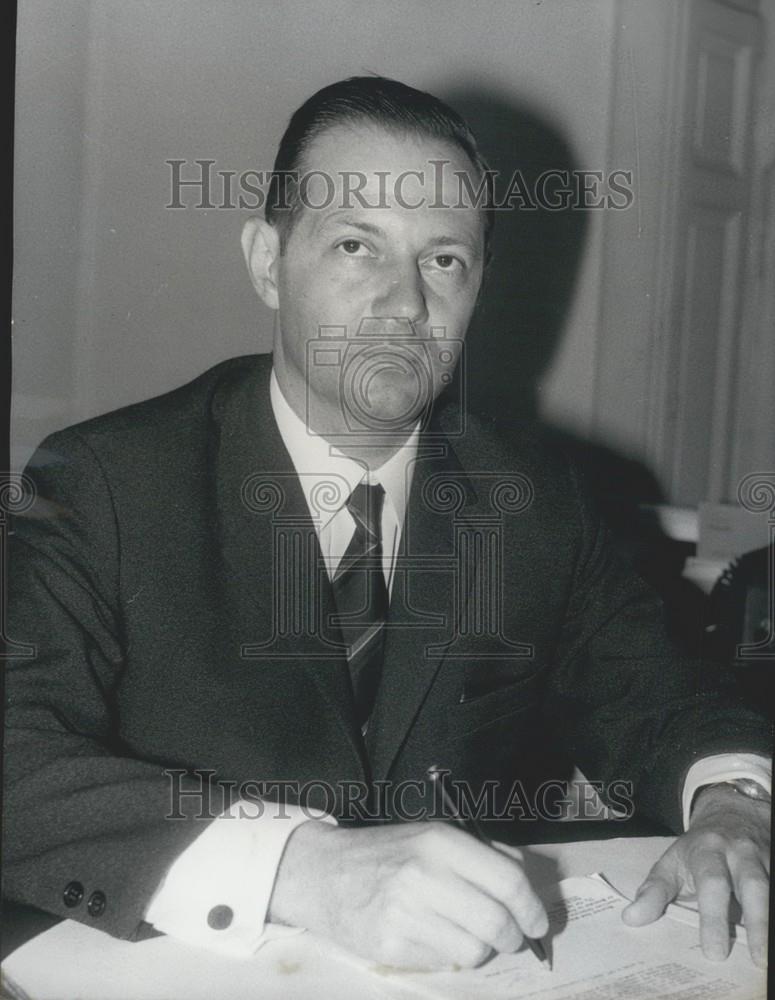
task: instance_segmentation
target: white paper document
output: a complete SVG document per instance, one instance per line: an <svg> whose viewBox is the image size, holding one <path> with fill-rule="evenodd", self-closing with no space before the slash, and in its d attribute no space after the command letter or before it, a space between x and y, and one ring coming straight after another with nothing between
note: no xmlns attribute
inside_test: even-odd
<svg viewBox="0 0 775 1000"><path fill-rule="evenodd" d="M716 964L703 957L699 944L697 913L671 906L670 915L645 928L630 928L621 921L621 911L627 901L600 876L566 878L545 895L551 926L545 942L553 967L550 973L526 947L514 955L497 955L478 969L435 974L395 974L394 978L415 995L466 1000L502 1000L525 997L540 1000L641 1000L754 1000L765 997L765 975L752 964L743 933L739 935L726 962Z"/></svg>
<svg viewBox="0 0 775 1000"><path fill-rule="evenodd" d="M359 998L443 997L452 1000L514 1000L521 997L542 1000L753 1000L765 997L765 975L752 964L740 930L727 962L714 963L704 958L699 947L696 913L671 907L671 914L645 928L630 928L622 923L620 914L626 900L599 875L568 878L541 891L550 913L550 930L545 943L554 966L548 973L526 947L514 955L498 955L478 969L430 974L403 972L370 964L306 933L268 943L251 959L243 960L215 956L163 937L136 944L120 941L67 920L15 952L3 964L4 973L34 1000L214 1000L267 1000L271 998Z"/></svg>

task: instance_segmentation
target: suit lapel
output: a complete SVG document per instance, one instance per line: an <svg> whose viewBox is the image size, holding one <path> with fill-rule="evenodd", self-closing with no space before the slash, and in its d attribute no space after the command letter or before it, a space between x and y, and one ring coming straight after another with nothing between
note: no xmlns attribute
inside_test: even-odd
<svg viewBox="0 0 775 1000"><path fill-rule="evenodd" d="M386 634L383 676L367 738L373 774L376 779L386 779L444 660L445 647L454 639L456 625L457 581L455 551L455 518L462 507L475 502L475 496L454 452L446 439L435 433L422 439L419 447L391 598L390 619Z"/></svg>
<svg viewBox="0 0 775 1000"><path fill-rule="evenodd" d="M386 632L383 677L367 736L369 760L354 718L350 678L340 634L326 623L336 607L300 482L274 421L269 394L271 356L257 356L254 367L222 386L213 404L214 428L211 467L216 469L215 501L223 590L227 593L236 640L246 661L286 661L289 670L302 669L320 691L326 710L334 714L350 752L356 756L363 772L379 780L387 777L456 635L459 605L468 597L459 587L455 546L455 526L477 508L477 497L449 442L436 430L420 439L391 598L390 617ZM291 594L283 551L295 545L294 560L303 567Z"/></svg>
<svg viewBox="0 0 775 1000"><path fill-rule="evenodd" d="M301 669L316 684L325 702L321 710L335 713L345 739L365 770L363 741L354 720L349 673L340 634L327 623L335 607L316 534L299 481L274 420L269 391L271 356L257 356L255 366L221 388L213 404L214 424L213 461L216 472L216 502L223 588L236 612L234 618L239 655L259 669L261 660L286 663L289 671Z"/></svg>

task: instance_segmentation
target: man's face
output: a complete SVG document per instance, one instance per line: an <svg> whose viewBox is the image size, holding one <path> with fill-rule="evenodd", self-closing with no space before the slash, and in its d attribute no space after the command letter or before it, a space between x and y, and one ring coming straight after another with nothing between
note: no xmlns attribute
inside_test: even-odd
<svg viewBox="0 0 775 1000"><path fill-rule="evenodd" d="M383 433L409 431L452 377L479 290L483 271L484 227L481 212L469 203L461 208L456 171L475 173L465 154L452 144L362 125L355 127L336 126L316 137L305 157L304 171L319 171L332 180L336 196L318 174L307 187L305 202L288 237L284 253L274 262L280 313L274 361L282 387L296 409L318 433ZM349 181L351 189L365 181L358 196L344 197L345 172L359 179ZM447 161L442 172L429 161ZM321 210L309 206L328 202Z"/></svg>

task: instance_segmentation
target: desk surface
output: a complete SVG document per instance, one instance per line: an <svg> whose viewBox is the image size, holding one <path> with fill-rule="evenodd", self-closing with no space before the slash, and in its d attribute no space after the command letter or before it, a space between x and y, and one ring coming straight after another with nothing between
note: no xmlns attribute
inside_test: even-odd
<svg viewBox="0 0 775 1000"><path fill-rule="evenodd" d="M206 954L163 937L135 944L117 940L72 921L63 921L17 949L2 965L7 974L35 1000L61 1000L76 996L83 1000L209 1000L234 996L242 1000L284 998L332 997L365 1000L404 995L385 980L336 961L315 945L307 934L267 944L259 953L261 962L232 960ZM624 894L631 897L644 875L673 838L648 837L547 844L523 848L524 862L529 878L539 887L569 876L602 872Z"/></svg>

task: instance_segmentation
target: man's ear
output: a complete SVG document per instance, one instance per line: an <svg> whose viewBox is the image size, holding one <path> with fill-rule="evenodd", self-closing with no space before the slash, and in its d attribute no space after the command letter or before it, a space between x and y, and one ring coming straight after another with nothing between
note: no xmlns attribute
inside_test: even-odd
<svg viewBox="0 0 775 1000"><path fill-rule="evenodd" d="M252 282L258 294L265 304L275 311L278 307L279 301L276 276L276 263L280 254L279 232L262 218L252 217L246 221L242 231L241 242L243 251Z"/></svg>

